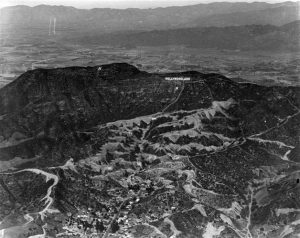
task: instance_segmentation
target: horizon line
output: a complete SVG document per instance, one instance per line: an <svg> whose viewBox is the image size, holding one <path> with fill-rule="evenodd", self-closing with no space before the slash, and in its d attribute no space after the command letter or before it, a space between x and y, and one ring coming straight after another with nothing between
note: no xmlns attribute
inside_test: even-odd
<svg viewBox="0 0 300 238"><path fill-rule="evenodd" d="M123 8L107 7L98 7L84 8L76 6L60 4L50 4L44 3L33 5L19 4L15 5L11 5L0 7L0 10L7 8L20 7L27 7L32 8L44 6L55 7L67 7L74 8L79 10L83 10L104 9L108 9L125 10L132 9L149 10L165 8L180 7L185 7L199 5L209 5L219 3L226 3L230 4L241 3L251 4L258 3L264 3L272 5L278 4L291 3L299 3L300 5L300 0L293 0L273 2L267 1L226 1L222 0L224 1L203 2L195 3L184 5L175 5L165 6L149 7L143 8L145 7L127 7Z"/></svg>

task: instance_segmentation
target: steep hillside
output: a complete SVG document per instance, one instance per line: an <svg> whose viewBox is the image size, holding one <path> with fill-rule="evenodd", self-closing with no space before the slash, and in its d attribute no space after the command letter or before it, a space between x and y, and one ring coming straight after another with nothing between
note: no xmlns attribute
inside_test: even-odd
<svg viewBox="0 0 300 238"><path fill-rule="evenodd" d="M10 84L0 90L0 212L0 229L4 237L60 237L191 237L266 237L282 237L286 235L292 237L299 233L299 190L300 165L296 152L299 148L300 103L299 99L300 87L267 87L246 83L236 83L221 75L190 72L163 74L151 74L124 63L85 68L81 67L29 71Z"/></svg>

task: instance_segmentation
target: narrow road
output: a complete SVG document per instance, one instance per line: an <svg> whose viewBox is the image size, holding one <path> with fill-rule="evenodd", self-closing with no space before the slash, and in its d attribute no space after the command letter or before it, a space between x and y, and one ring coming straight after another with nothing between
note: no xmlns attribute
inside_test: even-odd
<svg viewBox="0 0 300 238"><path fill-rule="evenodd" d="M247 231L246 238L252 238L252 235L250 230L251 220L252 210L253 198L254 194L254 190L250 184L249 190L250 188L250 202L248 206L249 206L248 211L249 215L248 213L247 225L246 227Z"/></svg>
<svg viewBox="0 0 300 238"><path fill-rule="evenodd" d="M167 109L178 101L185 87L185 83L183 82L182 88L175 100L173 101L162 110L161 113L165 113Z"/></svg>
<svg viewBox="0 0 300 238"><path fill-rule="evenodd" d="M31 172L36 174L40 174L45 176L47 183L49 180L53 180L53 182L51 186L47 189L47 194L41 200L41 201L45 201L45 207L40 211L36 213L40 215L41 220L43 221L45 217L47 212L51 213L52 211L50 208L54 201L53 197L51 197L51 195L55 186L57 185L59 181L59 177L57 175L49 173L39 169L33 168L28 168L30 169L25 169L14 172L8 173L1 173L0 175L7 175L16 174L24 172ZM43 234L36 235L32 236L29 237L33 238L44 238L46 235L45 227L45 223L42 227L43 231ZM23 215L25 216L24 217L27 221L28 222L24 224L27 224L34 220L33 219L33 218L30 214L32 214L33 213ZM5 236L5 229L4 229L0 231L0 238Z"/></svg>

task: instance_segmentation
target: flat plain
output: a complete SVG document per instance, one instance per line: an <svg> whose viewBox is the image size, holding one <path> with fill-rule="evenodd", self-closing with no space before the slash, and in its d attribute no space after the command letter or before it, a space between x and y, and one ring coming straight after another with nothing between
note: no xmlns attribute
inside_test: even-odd
<svg viewBox="0 0 300 238"><path fill-rule="evenodd" d="M7 36L0 40L1 44L0 49L0 88L10 82L26 71L38 68L53 68L75 66L92 66L117 62L125 62L134 65L141 70L145 70L149 72L165 72L198 71L204 73L219 73L224 75L237 81L247 81L263 85L299 85L300 65L300 52L241 51L233 50L207 49L200 49L190 48L183 45L174 45L162 47L139 47L131 48L92 44L79 44L63 41L54 37L50 37L46 41L27 39L16 39L11 36Z"/></svg>

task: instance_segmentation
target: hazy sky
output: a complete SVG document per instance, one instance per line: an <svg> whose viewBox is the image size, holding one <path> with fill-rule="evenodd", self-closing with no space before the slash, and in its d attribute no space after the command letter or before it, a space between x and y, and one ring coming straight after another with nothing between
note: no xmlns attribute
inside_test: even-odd
<svg viewBox="0 0 300 238"><path fill-rule="evenodd" d="M53 5L60 5L73 6L79 8L103 8L107 7L114 8L129 8L133 7L142 8L149 8L158 7L175 6L190 5L200 3L216 2L221 1L226 2L224 1L232 2L245 1L249 2L258 1L273 3L286 1L284 0L252 0L254 1L248 0L190 0L0 0L0 8L7 6L18 5L23 5L34 6L42 4Z"/></svg>

